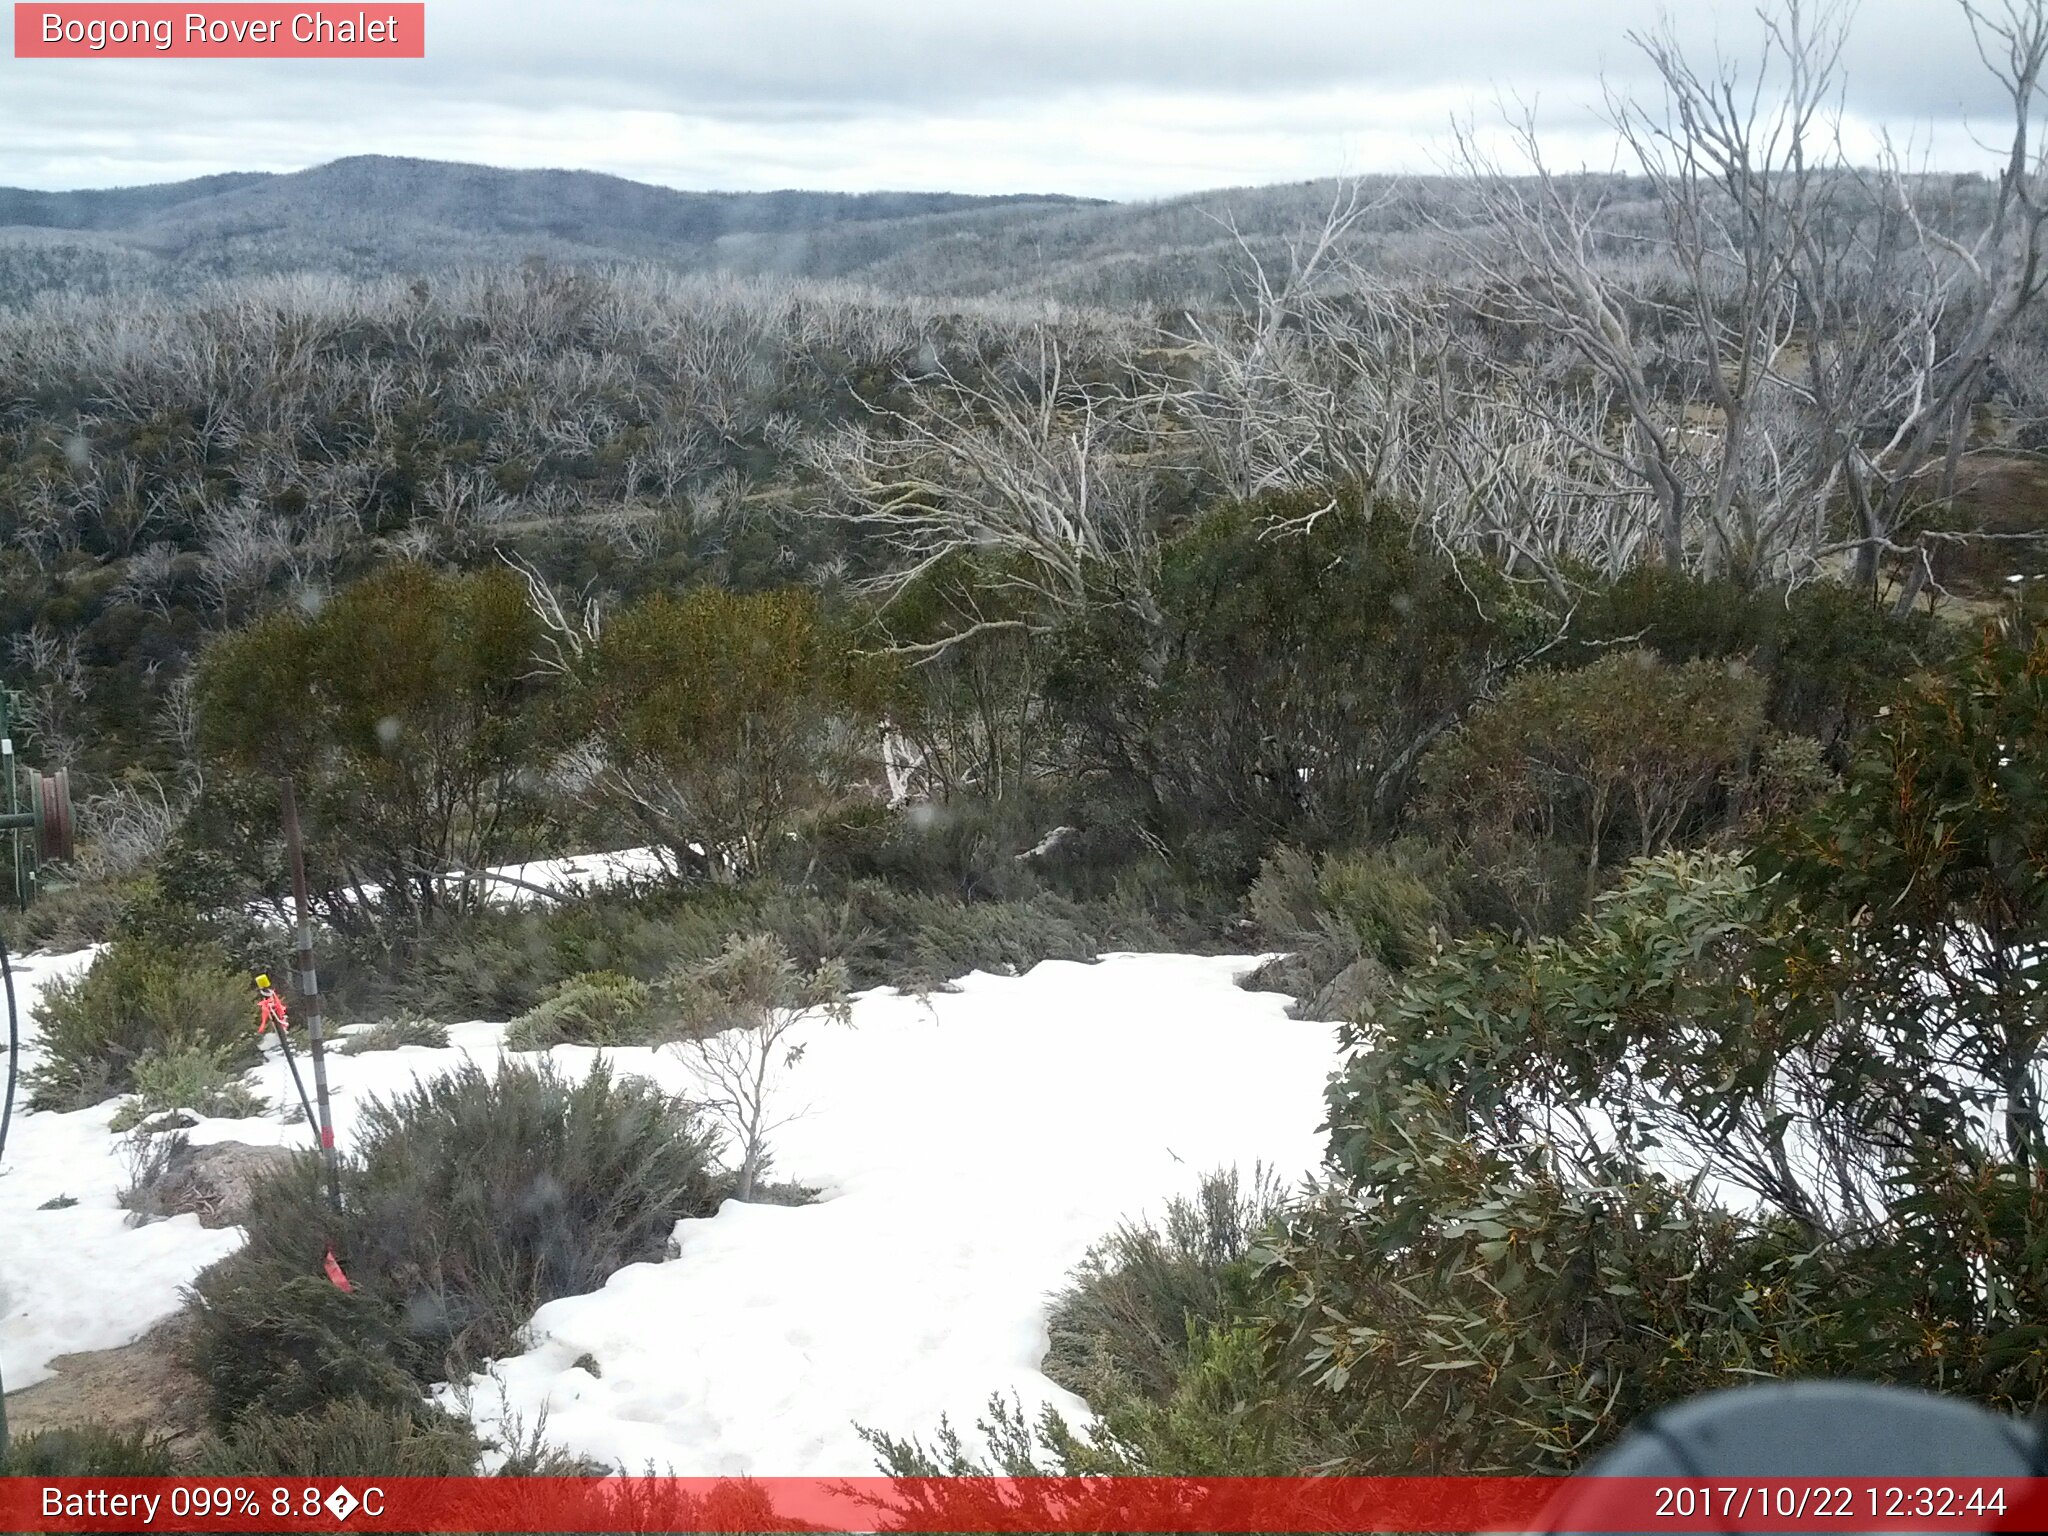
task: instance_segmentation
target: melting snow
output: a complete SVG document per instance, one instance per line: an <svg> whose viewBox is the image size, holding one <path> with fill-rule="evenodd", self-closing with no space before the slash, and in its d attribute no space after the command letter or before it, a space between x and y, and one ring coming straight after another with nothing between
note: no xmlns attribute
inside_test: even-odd
<svg viewBox="0 0 2048 1536"><path fill-rule="evenodd" d="M115 1196L129 1180L124 1140L107 1129L122 1100L67 1114L23 1112L26 1084L21 1085L0 1168L0 1366L10 1393L49 1377L51 1359L67 1353L111 1348L131 1342L181 1306L180 1289L206 1267L238 1247L243 1239L238 1229L207 1230L191 1215L132 1229ZM51 981L80 972L91 962L92 950L68 955L14 960L13 967L24 1044L23 1073L37 1060L32 1012L35 1000ZM39 1208L61 1196L78 1203L58 1209ZM0 1040L0 1074L4 1074L4 1040Z"/></svg>
<svg viewBox="0 0 2048 1536"><path fill-rule="evenodd" d="M1125 1218L1155 1211L1213 1167L1264 1162L1289 1180L1312 1170L1320 1154L1321 1088L1337 1057L1331 1025L1287 1019L1284 998L1234 986L1253 959L1115 954L1092 966L1050 961L1017 978L973 974L928 999L881 990L857 998L851 1026L800 1025L803 1060L785 1073L777 1111L799 1116L772 1135L773 1177L820 1190L808 1207L728 1204L714 1217L678 1224L678 1259L626 1268L597 1293L555 1301L534 1317L529 1350L439 1394L490 1428L510 1416L530 1427L544 1415L551 1442L638 1471L650 1465L683 1474L863 1475L876 1467L854 1425L928 1436L945 1413L966 1428L993 1393L1085 1417L1085 1408L1040 1374L1048 1300L1089 1245ZM178 1307L180 1287L243 1240L238 1229L206 1230L189 1216L131 1229L114 1197L127 1172L122 1140L107 1129L117 1101L70 1115L17 1113L0 1178L0 1352L10 1390L44 1378L55 1355L128 1343ZM339 1139L347 1147L362 1102L502 1050L503 1024L472 1022L453 1027L449 1046L328 1056ZM308 1145L309 1128L282 1118L298 1101L274 1045L248 1079L274 1106L262 1119L200 1121L191 1141ZM687 1093L695 1075L677 1049L608 1051L617 1066ZM24 1027L39 987L88 963L87 953L19 963ZM567 1069L586 1070L596 1051L563 1046L550 1053ZM66 1210L37 1209L58 1194L79 1200Z"/></svg>
<svg viewBox="0 0 2048 1536"><path fill-rule="evenodd" d="M820 1203L794 1208L729 1203L713 1218L680 1223L677 1260L628 1267L595 1294L552 1302L533 1319L533 1349L448 1392L488 1427L508 1415L531 1427L544 1413L551 1442L640 1471L650 1467L685 1475L862 1475L876 1466L855 1425L929 1436L945 1413L967 1430L992 1394L1017 1397L1028 1414L1049 1401L1080 1421L1086 1408L1040 1374L1048 1300L1089 1245L1122 1219L1155 1209L1217 1165L1267 1163L1289 1179L1311 1172L1319 1156L1320 1091L1336 1057L1331 1026L1287 1019L1284 998L1235 988L1249 959L1118 955L1091 966L1049 961L1019 979L969 975L956 993L923 999L876 992L858 1000L851 1029L816 1025L785 1091L810 1111L777 1133L775 1176L821 1187ZM687 1068L667 1054L656 1071L680 1087Z"/></svg>

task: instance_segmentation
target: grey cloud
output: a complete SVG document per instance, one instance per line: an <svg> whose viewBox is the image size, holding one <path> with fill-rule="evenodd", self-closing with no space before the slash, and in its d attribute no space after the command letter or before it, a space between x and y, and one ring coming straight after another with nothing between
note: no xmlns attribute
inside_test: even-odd
<svg viewBox="0 0 2048 1536"><path fill-rule="evenodd" d="M598 78L629 85L646 96L739 110L793 100L913 108L1095 89L1268 92L1349 84L1420 87L1544 78L1640 77L1644 67L1626 34L1658 23L1659 12L1637 0L1267 0L1259 5L1174 3L1170 0L1042 0L1035 4L944 4L926 0L756 0L742 7L696 0L600 0L572 8L522 1L516 4L436 4L432 28L469 62L545 84L552 78ZM1960 8L1943 0L1869 0L1855 17L1854 64L1876 107L1947 113L1963 95L1982 95ZM1671 12L1678 35L1691 48L1722 44L1737 59L1753 55L1759 34L1750 3L1692 4Z"/></svg>
<svg viewBox="0 0 2048 1536"><path fill-rule="evenodd" d="M746 185L764 175L867 177L870 185L911 185L890 173L892 147L923 125L967 121L1030 134L1055 106L1072 127L1037 168L1008 157L1004 175L1050 191L1119 184L1117 129L1088 135L1089 122L1127 122L1144 102L1182 103L1147 132L1185 141L1190 163L1235 140L1249 157L1261 133L1295 146L1271 177L1377 166L1346 162L1348 139L1412 161L1460 101L1484 111L1498 93L1539 96L1546 119L1579 136L1604 76L1624 90L1643 89L1647 72L1625 33L1658 20L1640 0L1271 0L1257 4L1151 0L746 0L429 0L427 59L418 62L0 61L0 183L52 186L144 181L225 169L288 169L359 151L581 165L690 185ZM1999 105L1973 53L1960 11L1945 0L1863 0L1849 57L1851 111L1900 132L1935 122L1938 143L1958 144L1957 119L1994 122ZM1682 6L1673 23L1687 48L1754 57L1759 29L1749 0ZM968 144L948 163L942 143L919 146L917 185L934 176L961 190L997 190ZM634 141L652 122L691 126L665 151ZM1132 194L1182 189L1140 179L1121 189Z"/></svg>

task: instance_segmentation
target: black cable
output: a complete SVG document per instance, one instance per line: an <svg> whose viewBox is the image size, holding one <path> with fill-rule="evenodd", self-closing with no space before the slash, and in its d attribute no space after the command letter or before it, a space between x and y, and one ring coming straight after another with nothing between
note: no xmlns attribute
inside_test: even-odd
<svg viewBox="0 0 2048 1536"><path fill-rule="evenodd" d="M0 982L4 982L8 1013L8 1056L4 1098L0 1098L0 1156L4 1154L17 1083L20 1043L17 1008L10 961L4 938L0 938Z"/></svg>

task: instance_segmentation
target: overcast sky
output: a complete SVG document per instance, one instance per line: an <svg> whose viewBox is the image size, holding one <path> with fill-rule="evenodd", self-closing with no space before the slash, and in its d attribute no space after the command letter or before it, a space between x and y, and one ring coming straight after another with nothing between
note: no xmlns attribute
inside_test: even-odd
<svg viewBox="0 0 2048 1536"><path fill-rule="evenodd" d="M1646 0L690 0L429 0L423 61L0 60L0 184L46 188L142 184L229 170L291 171L349 154L382 153L525 167L581 167L686 189L1046 191L1129 199L1338 173L1437 168L1453 113L1490 118L1504 95L1536 100L1559 163L1610 165L1614 148L1593 114L1602 80L1640 88L1644 70L1625 33L1658 19ZM1863 0L1853 24L1845 136L1864 154L1881 129L1916 140L1939 168L1983 167L2000 106L1952 0ZM1675 23L1689 49L1752 57L1761 34L1752 3L1688 0Z"/></svg>

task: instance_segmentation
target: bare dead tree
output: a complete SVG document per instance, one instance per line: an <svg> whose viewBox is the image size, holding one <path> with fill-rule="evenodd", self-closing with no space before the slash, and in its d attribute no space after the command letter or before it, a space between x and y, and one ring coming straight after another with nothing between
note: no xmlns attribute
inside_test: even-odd
<svg viewBox="0 0 2048 1536"><path fill-rule="evenodd" d="M1603 390L1562 385L1534 365L1507 362L1447 339L1427 374L1419 420L1428 426L1411 437L1412 466L1406 488L1428 537L1452 559L1481 554L1512 575L1533 577L1566 602L1572 597L1566 570L1588 570L1610 580L1641 562L1653 536L1640 487L1620 481L1608 456L1587 450L1611 415L1611 399Z"/></svg>
<svg viewBox="0 0 2048 1536"><path fill-rule="evenodd" d="M173 749L177 759L196 782L202 772L202 759L198 750L199 724L195 672L188 668L171 678L165 688L156 728L158 738Z"/></svg>
<svg viewBox="0 0 2048 1536"><path fill-rule="evenodd" d="M94 879L121 877L146 866L161 854L182 819L186 803L182 792L174 793L155 774L132 769L102 792L86 797L79 814L80 847L74 866L83 878Z"/></svg>
<svg viewBox="0 0 2048 1536"><path fill-rule="evenodd" d="M176 578L178 567L178 549L169 541L158 541L133 554L122 564L119 577L109 590L110 596L121 602L131 604L164 615L169 614L169 594Z"/></svg>
<svg viewBox="0 0 2048 1536"><path fill-rule="evenodd" d="M539 660L543 673L566 678L579 675L581 660L600 637L603 620L602 601L587 588L574 612L535 564L515 554L500 550L498 555L526 584L529 607L540 624L544 651Z"/></svg>
<svg viewBox="0 0 2048 1536"><path fill-rule="evenodd" d="M78 709L89 694L82 638L77 632L61 632L40 621L9 638L9 654L14 663L26 677L16 693L21 726L36 741L45 760L54 766L75 762L79 743L76 733Z"/></svg>
<svg viewBox="0 0 2048 1536"><path fill-rule="evenodd" d="M227 613L263 592L277 574L292 562L292 542L280 519L245 498L229 502L209 498L200 513L203 544L197 563L199 580L216 613Z"/></svg>
<svg viewBox="0 0 2048 1536"><path fill-rule="evenodd" d="M1937 502L1953 501L1959 464L1968 447L1969 413L1981 396L1994 357L2048 283L2043 257L2048 228L2048 147L2040 143L2035 118L2042 101L2044 66L2048 66L2048 5L2041 0L2001 0L1995 8L1978 0L1959 0L1980 58L2005 95L2011 113L2004 158L1989 216L1969 234L1944 232L1916 206L1914 186L1893 157L1887 176L1899 212L1910 223L1927 270L1913 324L1902 331L1916 365L1884 421L1893 428L1887 438L1870 433L1874 451L1861 438L1845 445L1841 476L1857 520L1856 577L1874 584L1882 555L1899 552L1898 538L1908 522L1922 472L1938 460ZM1916 561L1900 604L1909 603L1929 573L1925 541L1911 547Z"/></svg>
<svg viewBox="0 0 2048 1536"><path fill-rule="evenodd" d="M2042 0L2007 0L1997 16L1968 0L1961 6L1984 59L2013 102L2011 150L1986 222L1964 236L1941 229L1916 206L1914 183L1894 161L1875 177L1848 164L1838 138L1846 5L1784 0L1763 12L1765 43L1756 65L1695 66L1667 32L1633 36L1664 86L1661 106L1610 97L1609 116L1654 195L1658 222L1649 242L1672 272L1668 286L1633 285L1612 248L1630 237L1608 226L1597 185L1551 172L1526 115L1512 130L1531 177L1512 176L1462 131L1459 156L1481 190L1490 238L1462 237L1496 313L1561 340L1600 378L1620 411L1621 431L1588 432L1553 409L1546 419L1648 500L1665 563L1756 578L1802 579L1833 553L1853 553L1856 579L1874 586L1881 557L1903 551L1929 462L1946 453L1945 498L1991 355L2040 290L2043 207L2032 127L2048 33Z"/></svg>
<svg viewBox="0 0 2048 1536"><path fill-rule="evenodd" d="M872 407L872 424L848 428L813 448L812 463L830 492L829 513L852 522L890 554L890 567L867 587L886 601L949 556L988 556L987 585L1020 605L1021 615L970 620L954 633L910 649L937 650L993 628L1043 632L1059 617L1103 600L1127 605L1149 622L1159 618L1152 597L1153 532L1146 514L1148 479L1131 460L1134 439L1126 418L1129 403L1102 387L1079 381L1067 370L1067 343L1048 326L1038 326L1029 341L978 378L936 357L927 373L902 381L917 399L908 409Z"/></svg>
<svg viewBox="0 0 2048 1536"><path fill-rule="evenodd" d="M1155 434L1168 445L1191 439L1199 464L1233 497L1244 500L1272 490L1377 484L1388 461L1397 456L1417 354L1415 316L1385 285L1372 280L1347 256L1347 244L1359 223L1376 207L1356 180L1339 184L1320 221L1283 240L1278 255L1269 261L1229 214L1215 216L1235 246L1242 301L1237 311L1214 316L1191 311L1163 339L1163 362L1142 370L1144 405Z"/></svg>
<svg viewBox="0 0 2048 1536"><path fill-rule="evenodd" d="M13 511L19 545L40 570L47 570L57 556L76 549L79 541L79 525L68 499L59 497L57 482L47 476L30 477L15 493Z"/></svg>
<svg viewBox="0 0 2048 1536"><path fill-rule="evenodd" d="M777 938L759 935L733 938L718 958L664 982L683 1024L698 1037L680 1045L684 1061L698 1079L703 1102L734 1135L741 1153L736 1194L742 1201L752 1199L759 1176L767 1168L770 1134L796 1117L779 1104L780 1078L801 1062L806 1047L790 1037L803 1023L849 1024L852 1017L844 963L832 959L810 973L801 972Z"/></svg>
<svg viewBox="0 0 2048 1536"><path fill-rule="evenodd" d="M1140 369L1140 417L1164 455L1191 452L1195 463L1231 495L1248 499L1269 491L1350 488L1400 504L1439 547L1457 559L1480 555L1567 595L1561 570L1568 563L1616 573L1639 557L1641 497L1619 485L1607 459L1583 446L1598 437L1607 411L1606 393L1567 387L1535 367L1507 363L1454 322L1455 297L1444 284L1392 280L1363 261L1351 236L1364 215L1398 195L1391 187L1369 204L1355 184L1337 189L1316 222L1281 243L1281 257L1270 260L1226 218L1237 253L1241 310L1219 318L1191 314L1154 350L1164 361ZM1315 511L1268 529L1275 537L1311 524L1336 503L1332 494Z"/></svg>

